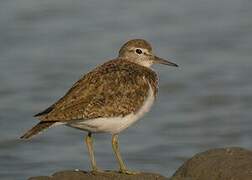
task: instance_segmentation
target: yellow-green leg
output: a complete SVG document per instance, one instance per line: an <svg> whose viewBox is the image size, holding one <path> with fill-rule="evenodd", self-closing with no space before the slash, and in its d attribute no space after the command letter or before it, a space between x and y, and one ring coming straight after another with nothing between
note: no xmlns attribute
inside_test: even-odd
<svg viewBox="0 0 252 180"><path fill-rule="evenodd" d="M116 156L119 166L119 171L120 173L129 174L138 174L135 172L129 171L123 161L121 156L119 146L118 140L118 136L119 135L115 134L113 135L112 136L112 147Z"/></svg>
<svg viewBox="0 0 252 180"><path fill-rule="evenodd" d="M92 172L102 172L102 170L101 170L97 167L94 155L93 141L92 134L89 132L85 139L85 143L86 142L89 155L89 156L91 163Z"/></svg>

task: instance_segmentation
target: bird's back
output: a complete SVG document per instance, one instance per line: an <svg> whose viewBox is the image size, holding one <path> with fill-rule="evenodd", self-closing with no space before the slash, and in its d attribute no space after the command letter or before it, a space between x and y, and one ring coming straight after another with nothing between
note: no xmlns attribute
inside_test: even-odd
<svg viewBox="0 0 252 180"><path fill-rule="evenodd" d="M157 92L157 76L155 72L150 69L128 61L120 59L112 60L96 68L92 71L85 75L78 81L73 86L63 97L54 104L42 112L36 115L41 121L57 121L64 122L76 120L85 120L103 117L111 117L124 116L140 109L148 95L149 89L151 87L155 96Z"/></svg>

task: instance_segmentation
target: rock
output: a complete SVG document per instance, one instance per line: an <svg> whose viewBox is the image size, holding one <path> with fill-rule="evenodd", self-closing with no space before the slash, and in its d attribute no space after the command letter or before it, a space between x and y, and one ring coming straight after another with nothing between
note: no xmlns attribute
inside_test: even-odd
<svg viewBox="0 0 252 180"><path fill-rule="evenodd" d="M67 171L62 171L54 173L52 176L44 176L32 177L27 180L119 180L117 179L124 180L165 180L169 179L161 175L153 173L144 173L142 172L138 174L134 175L127 175L112 171L107 171L103 173L99 173L93 174L89 172L81 171L77 171L65 170Z"/></svg>
<svg viewBox="0 0 252 180"><path fill-rule="evenodd" d="M252 151L247 150L240 148L233 147L231 148L225 148L208 150L208 151L197 154L190 159L185 162L176 172L172 177L171 180L252 180Z"/></svg>

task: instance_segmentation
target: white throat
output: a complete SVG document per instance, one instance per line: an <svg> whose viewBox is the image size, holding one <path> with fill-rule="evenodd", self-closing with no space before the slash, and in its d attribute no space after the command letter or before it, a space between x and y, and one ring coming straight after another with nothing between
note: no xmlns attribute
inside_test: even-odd
<svg viewBox="0 0 252 180"><path fill-rule="evenodd" d="M146 67L150 68L153 63L150 61L141 61L139 64L145 67Z"/></svg>

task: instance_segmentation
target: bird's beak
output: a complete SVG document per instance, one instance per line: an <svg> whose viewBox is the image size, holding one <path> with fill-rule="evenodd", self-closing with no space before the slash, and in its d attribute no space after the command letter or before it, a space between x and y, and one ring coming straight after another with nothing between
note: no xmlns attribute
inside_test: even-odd
<svg viewBox="0 0 252 180"><path fill-rule="evenodd" d="M165 65L178 67L178 65L174 63L159 57L155 56L154 57L154 63L157 64L164 64Z"/></svg>

